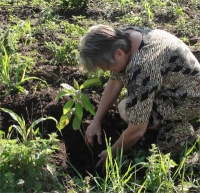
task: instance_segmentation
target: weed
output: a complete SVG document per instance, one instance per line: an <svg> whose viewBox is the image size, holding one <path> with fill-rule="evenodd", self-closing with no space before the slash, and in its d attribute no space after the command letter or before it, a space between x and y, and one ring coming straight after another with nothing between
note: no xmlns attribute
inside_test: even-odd
<svg viewBox="0 0 200 193"><path fill-rule="evenodd" d="M60 25L62 26L62 30L65 35L58 35L60 41L57 41L45 42L45 47L49 50L52 55L52 59L50 62L50 63L57 64L63 64L65 63L76 66L78 62L79 50L78 52L79 42L79 37L85 33L86 29L85 29L80 26L76 24L71 24L68 22L66 22L62 21ZM59 28L61 27L54 23L55 24L53 25L47 25L46 28L47 28L52 31L56 32L56 30L61 29ZM53 27L51 27L55 25L56 27L57 25L56 29L53 29ZM76 20L74 16L73 18L75 20ZM60 42L61 40L61 44Z"/></svg>
<svg viewBox="0 0 200 193"><path fill-rule="evenodd" d="M50 119L56 122L57 124L57 120L55 118L51 117L50 116L45 118L41 118L32 122L32 124L27 129L26 125L25 120L17 115L17 114L10 110L5 108L0 108L3 112L9 113L12 118L19 124L17 125L11 125L8 129L8 138L10 138L12 134L13 130L13 128L20 134L23 140L23 141L27 141L29 139L33 139L39 132L39 128L38 128L34 130L34 127L41 122L46 120L50 120Z"/></svg>
<svg viewBox="0 0 200 193"><path fill-rule="evenodd" d="M13 59L14 54L10 55L8 53L6 49L2 44L1 46L2 51L3 49L3 53L0 53L0 63L1 67L0 80L3 84L5 87L4 95L9 94L11 90L16 89L19 91L24 92L25 90L26 89L22 86L25 81L32 80L39 80L45 83L47 82L37 77L26 77L26 73L27 67L31 67L29 66L32 62L32 60L28 60L30 59L19 55L15 55L18 57L14 58ZM19 61L20 59L20 62L15 65L14 64L14 63ZM13 63L13 65L11 65L11 60Z"/></svg>
<svg viewBox="0 0 200 193"><path fill-rule="evenodd" d="M71 0L62 0L63 4L63 6L65 6L70 10L79 10L87 7L88 5L89 7L89 2L91 1L87 0L75 0L77 1Z"/></svg>
<svg viewBox="0 0 200 193"><path fill-rule="evenodd" d="M105 176L106 177L101 177L97 173L95 177L89 173L88 174L87 179L83 179L83 178L79 172L74 168L72 164L68 162L70 165L75 171L79 177L79 180L75 179L76 184L74 189L78 188L79 190L84 191L88 190L90 192L107 192L105 193L112 192L120 192L118 193L127 192L137 192L140 186L135 176L136 172L142 168L143 168L144 162L141 162L133 165L132 162L124 158L123 154L123 150L117 152L114 159L112 154L111 145L110 143L111 139L109 139L109 143L107 139L106 141L106 145L108 154L105 165L104 164L103 169ZM91 185L91 181L93 185L92 187Z"/></svg>
<svg viewBox="0 0 200 193"><path fill-rule="evenodd" d="M26 80L42 80L35 77L28 77L28 73L34 65L39 63L43 65L51 63L73 66L77 64L79 38L85 33L89 26L99 23L104 23L122 28L128 25L132 25L161 28L173 33L178 36L188 45L192 36L199 37L199 0L182 1L178 0L144 0L140 1L132 0L101 0L90 1L86 0L82 1L66 0L41 0L23 1L19 0L13 1L3 0L0 2L2 19L0 33L0 42L1 46L0 51L0 74L1 92L4 96L14 90L26 93L28 93L23 86ZM125 183L129 175L122 172L121 164L128 167L130 163L126 160L120 161L123 157L113 160L110 155L107 164L107 178L103 178L90 176L86 179L78 175L79 178L70 179L68 184L69 192L75 192L75 186L79 191L92 192L103 192L104 190L108 192L131 192L137 192L141 187L141 191L170 192L170 191L183 192L190 191L189 187L200 187L200 183L198 163L187 163L188 156L194 158L199 154L199 150L196 154L188 149L181 158L180 164L173 168L175 171L172 176L170 165L173 161L166 155L160 155L160 151L153 153L149 158L148 162L143 165L144 157L142 152L133 152L134 161L146 170L146 177L142 185L136 176L137 168L132 168L131 178ZM57 184L57 177L52 180L51 176L56 176L55 172L55 168L49 164L47 165L42 165L42 158L48 154L43 154L43 150L50 150L46 146L50 148L45 141L38 140L39 145L34 145L41 148L35 149L26 142L26 147L31 149L19 148L20 145L10 140L4 148L0 144L0 156L6 161L0 169L4 172L0 181L0 189L4 192L51 192ZM62 119L66 123L71 120L75 129L79 129L85 108L81 103L74 105L78 101L74 101L74 104L69 108L73 109L71 118ZM15 125L25 138L37 138L39 131L37 127L32 128L23 126L23 117L14 116L22 122ZM0 138L10 137L13 131L18 129L11 126L7 136L4 131L0 131ZM109 75L104 73L99 73L97 76L101 79L107 79ZM30 57L30 51L36 46L35 58ZM86 16L78 15L79 11L86 7L90 8L86 11L80 12ZM22 21L28 9L28 20ZM26 165L23 158L24 154L27 154L26 161ZM66 113L68 111L66 106L62 110ZM175 191L174 184L180 184ZM44 63L40 58L48 58ZM195 49L199 49L199 45L195 45ZM14 156L14 151L20 155ZM75 92L79 90L74 86ZM173 181L170 185L167 183L171 182L171 177ZM95 187L90 186L96 182ZM161 180L166 178L166 183ZM25 128L25 132L19 128ZM51 52L51 57L47 56ZM159 180L157 174L161 176ZM46 54L45 50L50 51ZM125 92L120 93L124 96ZM38 168L35 164L39 163ZM91 178L92 183L88 182ZM120 179L121 176L125 182Z"/></svg>
<svg viewBox="0 0 200 193"><path fill-rule="evenodd" d="M3 90L4 95L8 94L11 90L16 89L19 91L24 92L25 90L22 85L23 85L25 81L32 80L39 80L45 83L47 83L45 81L39 78L33 76L31 77L26 77L26 75L27 69L31 69L34 63L32 58L26 57L21 54L17 53L18 48L18 44L21 39L25 47L29 43L31 43L33 38L32 37L32 32L30 24L30 20L28 20L24 22L21 22L14 27L10 30L7 30L2 37L0 44L0 68L1 66L0 80L4 86L4 92Z"/></svg>
<svg viewBox="0 0 200 193"><path fill-rule="evenodd" d="M137 15L132 12L130 13L128 13L122 17L120 17L118 18L120 22L124 22L128 25L141 26L142 26L143 22L143 18Z"/></svg>
<svg viewBox="0 0 200 193"><path fill-rule="evenodd" d="M151 4L146 1L144 1L142 2L146 13L147 13L148 16L148 20L152 20L153 18L153 14L151 6Z"/></svg>
<svg viewBox="0 0 200 193"><path fill-rule="evenodd" d="M144 165L141 163L134 165L132 165L132 162L126 162L128 161L123 159L123 149L122 147L121 151L117 151L116 156L116 158L113 158L110 141L109 144L107 140L106 139L106 144L108 155L105 165L106 175L105 180L102 185L103 191L104 192L127 192L131 190L134 191L131 187L134 183L132 184L130 183L132 179L133 181L134 169L135 171L137 165ZM124 165L126 169L125 171L124 169Z"/></svg>
<svg viewBox="0 0 200 193"><path fill-rule="evenodd" d="M146 175L145 179L142 186L138 192L138 193L143 192L144 192L144 186L146 190L146 191L159 192L166 192L171 192L175 189L175 185L173 180L172 177L172 171L171 169L175 167L177 165L174 161L170 159L170 154L168 154L162 155L162 154L157 147L153 144L151 149L150 150L152 154L152 155L147 158L148 162L145 166L147 168Z"/></svg>
<svg viewBox="0 0 200 193"><path fill-rule="evenodd" d="M58 176L60 175L56 169L56 166L52 164L49 160L49 158L53 158L53 154L60 148L57 145L58 140L56 134L52 133L49 139L45 139L37 138L35 140L25 141L18 144L16 140L12 140L0 139L0 169L1 173L0 184L0 190L3 192L44 192L54 190L62 191L63 190L62 186L58 180Z"/></svg>

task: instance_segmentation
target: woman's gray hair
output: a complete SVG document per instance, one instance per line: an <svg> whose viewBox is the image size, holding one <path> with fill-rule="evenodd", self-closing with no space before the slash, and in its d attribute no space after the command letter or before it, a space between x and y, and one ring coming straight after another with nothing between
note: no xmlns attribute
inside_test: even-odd
<svg viewBox="0 0 200 193"><path fill-rule="evenodd" d="M99 25L90 27L87 34L86 34L81 38L80 45L80 62L82 66L83 64L84 69L90 72L95 72L97 69L97 65L102 65L109 66L113 64L114 62L113 58L116 50L118 49L122 49L125 53L128 53L131 48L131 42L128 34L123 31L115 29L109 26L100 24Z"/></svg>

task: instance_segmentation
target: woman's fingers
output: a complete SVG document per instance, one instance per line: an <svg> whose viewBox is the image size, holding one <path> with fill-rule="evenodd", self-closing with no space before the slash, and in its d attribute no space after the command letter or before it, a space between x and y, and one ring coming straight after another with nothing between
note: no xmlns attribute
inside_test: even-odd
<svg viewBox="0 0 200 193"><path fill-rule="evenodd" d="M98 143L101 144L102 144L102 142L101 133L98 133L97 135Z"/></svg>
<svg viewBox="0 0 200 193"><path fill-rule="evenodd" d="M103 164L104 162L103 158L102 160L101 158L96 165L95 168L97 168Z"/></svg>
<svg viewBox="0 0 200 193"><path fill-rule="evenodd" d="M94 137L97 136L98 142L100 144L102 143L101 136L101 129L100 124L93 121L88 127L86 131L86 136L87 142L93 146L94 142L93 144L94 140Z"/></svg>
<svg viewBox="0 0 200 193"><path fill-rule="evenodd" d="M94 136L97 136L98 143L101 144L102 144L101 132L100 134L100 132L98 133L91 133L93 134L86 132L86 136L87 142L93 146L94 138Z"/></svg>
<svg viewBox="0 0 200 193"><path fill-rule="evenodd" d="M101 158L100 159L96 165L95 167L97 168L98 167L105 164L107 156L107 151L105 150L103 151L97 156Z"/></svg>
<svg viewBox="0 0 200 193"><path fill-rule="evenodd" d="M87 138L88 143L92 145L93 147L93 136L92 135L88 135L86 136Z"/></svg>

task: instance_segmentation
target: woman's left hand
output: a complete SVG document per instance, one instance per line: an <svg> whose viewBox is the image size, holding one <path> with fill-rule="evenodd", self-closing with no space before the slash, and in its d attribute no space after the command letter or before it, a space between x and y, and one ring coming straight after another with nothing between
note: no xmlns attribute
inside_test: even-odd
<svg viewBox="0 0 200 193"><path fill-rule="evenodd" d="M107 150L105 150L103 151L97 156L101 158L100 159L98 163L97 163L95 167L97 168L98 167L102 165L103 165L104 168L105 166L105 164L107 156Z"/></svg>

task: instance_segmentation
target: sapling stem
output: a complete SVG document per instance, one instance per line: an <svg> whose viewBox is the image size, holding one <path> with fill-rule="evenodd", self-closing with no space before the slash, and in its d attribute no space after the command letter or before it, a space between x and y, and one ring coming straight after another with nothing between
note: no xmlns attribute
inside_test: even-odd
<svg viewBox="0 0 200 193"><path fill-rule="evenodd" d="M85 129L84 129L84 126L82 122L82 128L83 128L83 130L81 128L80 131L86 145L87 145L89 151L90 151L92 158L92 162L94 167L94 155L91 146L88 143L85 135ZM84 131L83 131L84 130Z"/></svg>

